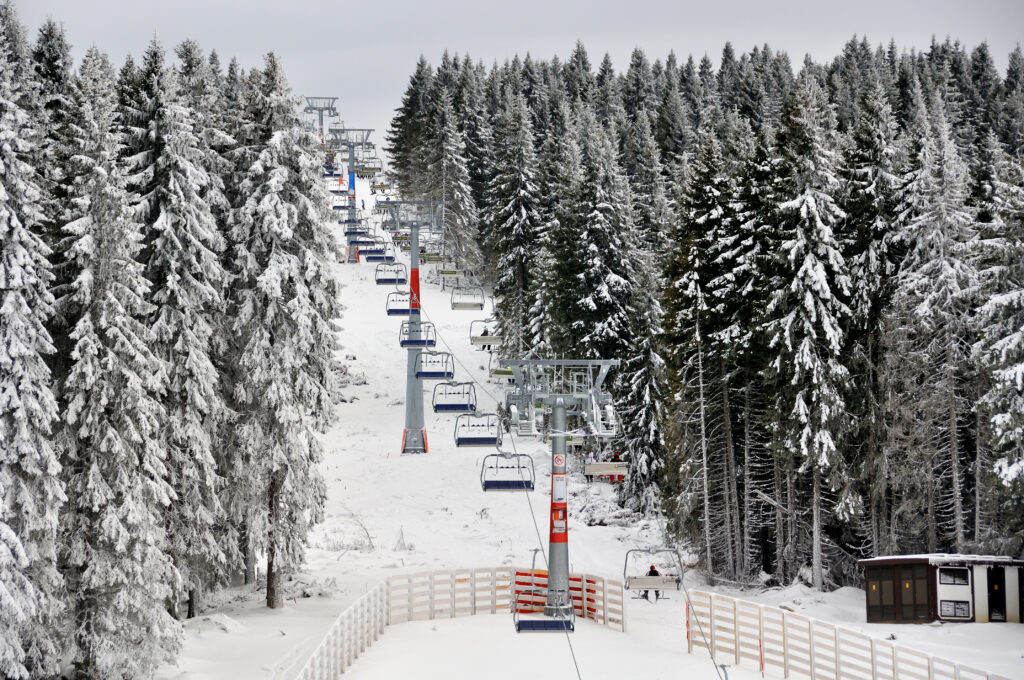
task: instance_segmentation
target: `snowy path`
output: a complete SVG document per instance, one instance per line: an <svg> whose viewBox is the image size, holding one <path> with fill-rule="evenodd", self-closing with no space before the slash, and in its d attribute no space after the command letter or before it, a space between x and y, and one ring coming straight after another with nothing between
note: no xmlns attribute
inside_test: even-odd
<svg viewBox="0 0 1024 680"><path fill-rule="evenodd" d="M392 288L374 285L374 264L338 266L345 312L341 324L341 354L353 375L365 374L366 384L344 388L336 427L325 437L326 453L323 467L328 489L325 521L312 532L306 567L288 586L292 597L283 610L270 611L251 588L234 588L221 595L216 613L187 622L185 644L177 667L162 670L162 680L288 680L296 674L337 614L370 586L389 575L414 570L530 564L531 549L540 547L525 494L483 494L478 481L480 463L488 449L456 449L453 439L454 416L430 412L430 384L425 386L429 455L399 456L404 417L406 354L397 344L401 318L385 316L385 299ZM353 677L380 680L414 677L479 678L483 670L493 679L529 675L574 676L563 636L515 635L509 616L480 616L463 619L394 625L352 668ZM686 655L682 598L656 604L627 600L628 633L620 633L581 621L573 638L583 678L715 678L708 657ZM826 595L795 586L762 594L738 593L739 597L788 606L812 616L849 625L881 637L894 631L905 644L1024 679L1024 626L1006 624L882 627L863 624L863 594L853 588ZM626 549L658 542L662 536L654 522L634 527L586 526L573 518L587 492L581 475L570 476L570 568L614 578L620 574ZM487 383L487 353L475 351L469 341L469 324L491 312L451 311L448 292L423 282L425 320L435 322L439 335L461 362L455 373L460 381L471 376L498 397L503 386ZM532 511L546 545L550 455L542 441L516 438L518 450L534 456L538 490L531 495ZM589 490L592 497L611 507L612 489L599 483ZM493 409L493 402L479 386L480 411ZM358 183L359 196L370 196L366 182ZM755 677L731 668L729 678Z"/></svg>

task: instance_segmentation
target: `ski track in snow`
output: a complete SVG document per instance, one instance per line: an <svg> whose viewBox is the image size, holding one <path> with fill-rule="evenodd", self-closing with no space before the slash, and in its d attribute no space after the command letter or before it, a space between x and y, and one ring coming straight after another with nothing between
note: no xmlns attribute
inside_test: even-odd
<svg viewBox="0 0 1024 680"><path fill-rule="evenodd" d="M514 437L517 450L534 456L538 489L531 495L532 509L544 543L541 547L523 493L484 494L479 485L479 469L487 448L456 448L453 439L454 415L434 414L429 405L434 382L424 384L425 418L430 453L401 457L407 352L397 345L402 317L386 317L385 298L395 287L374 285L374 264L337 265L345 308L340 324L340 356L353 377L364 375L367 383L340 389L347 403L337 404L337 424L326 436L322 467L328 490L324 520L310 535L306 567L287 583L286 607L275 611L264 607L265 592L243 586L215 595L214 610L187 622L184 646L176 666L162 669L160 680L293 679L338 614L374 584L392 574L431 569L530 565L532 548L547 547L550 452L540 440ZM509 614L400 624L387 628L382 638L356 661L349 674L356 679L425 678L520 678L544 668L544 677L575 675L565 638L560 635L516 635ZM716 678L711 661L704 654L686 655L683 594L671 592L671 599L654 604L627 599L627 634L582 620L572 638L582 678ZM739 593L739 597L787 606L820 619L835 621L883 637L892 632L906 645L1024 679L1024 626L1015 624L946 624L942 626L869 626L864 623L863 592L849 588L823 595L799 586L759 594ZM570 475L570 569L618 579L626 549L660 544L661 526L648 520L631 526L585 526L572 518L588 491L581 475ZM505 386L487 382L487 353L474 350L469 341L470 322L491 315L490 299L484 312L450 310L450 293L428 280L429 264L421 272L424 317L437 326L439 352L446 341L457 358L456 380L476 379L480 412L492 411ZM606 485L596 484L590 494L609 506L615 494ZM754 678L760 674L731 667L729 678ZM358 194L370 200L368 181L357 181ZM699 586L699 576L686 581Z"/></svg>

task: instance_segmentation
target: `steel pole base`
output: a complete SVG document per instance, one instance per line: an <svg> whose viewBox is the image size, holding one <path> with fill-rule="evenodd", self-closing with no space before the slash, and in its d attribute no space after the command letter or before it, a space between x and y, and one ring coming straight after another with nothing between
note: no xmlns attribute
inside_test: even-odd
<svg viewBox="0 0 1024 680"><path fill-rule="evenodd" d="M428 452L426 434L424 429L404 429L401 454L419 454Z"/></svg>

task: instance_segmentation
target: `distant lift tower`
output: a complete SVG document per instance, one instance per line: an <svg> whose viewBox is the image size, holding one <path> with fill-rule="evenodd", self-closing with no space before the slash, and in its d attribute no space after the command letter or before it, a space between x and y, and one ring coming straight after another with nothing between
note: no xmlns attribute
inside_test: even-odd
<svg viewBox="0 0 1024 680"><path fill-rule="evenodd" d="M358 223L356 203L355 176L356 164L356 149L372 148L372 144L368 141L373 129L346 128L343 124L330 126L329 131L331 148L338 150L347 150L348 166L348 200L346 224L353 225Z"/></svg>
<svg viewBox="0 0 1024 680"><path fill-rule="evenodd" d="M425 227L431 232L439 230L437 217L443 203L435 201L395 201L386 202L397 231L409 230L410 254L409 277L410 293L409 336L410 340L423 340L420 314L419 249L420 228ZM427 453L428 445L424 424L423 386L416 374L416 368L422 349L418 342L407 348L407 381L405 426L402 439L401 453Z"/></svg>
<svg viewBox="0 0 1024 680"><path fill-rule="evenodd" d="M325 114L331 118L339 117L335 105L338 97L306 97L306 107L303 113L318 114L318 126L317 131L321 142L323 142L325 133L324 122Z"/></svg>
<svg viewBox="0 0 1024 680"><path fill-rule="evenodd" d="M550 413L550 433L552 455L551 496L549 535L548 581L544 613L549 617L563 617L566 607L572 606L568 577L569 573L567 519L566 446L569 418L574 418L574 436L612 438L620 431L611 396L602 388L609 370L621 363L617 360L580 360L500 359L499 365L511 368L516 388L506 393L506 411L513 405L542 404Z"/></svg>

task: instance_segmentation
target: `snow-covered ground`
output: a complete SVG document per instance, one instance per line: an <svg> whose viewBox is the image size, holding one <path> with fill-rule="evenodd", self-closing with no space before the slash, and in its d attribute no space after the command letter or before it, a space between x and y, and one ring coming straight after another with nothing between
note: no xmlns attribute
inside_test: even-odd
<svg viewBox="0 0 1024 680"><path fill-rule="evenodd" d="M486 449L456 449L453 439L454 416L430 412L430 383L424 385L429 454L403 457L399 453L403 429L406 352L397 344L401 318L385 316L385 298L393 288L374 285L374 264L338 265L345 311L341 324L341 355L355 382L343 389L336 427L327 434L323 468L328 487L325 521L311 534L306 568L288 584L289 599L284 610L267 610L253 588L232 588L219 596L214 611L186 623L186 640L177 667L166 668L159 677L194 680L263 679L284 680L294 677L333 619L354 599L388 575L414 570L530 564L532 548L541 547L532 516L546 545L550 460L547 446L538 440L516 438L517 450L533 455L539 483L529 502L525 494L483 494L478 475ZM352 668L353 678L415 678L492 678L572 675L571 658L563 635L516 635L508 615L394 625ZM628 600L626 634L581 621L572 639L583 678L716 677L708 657L686 655L683 600L679 597L657 604ZM948 624L941 626L866 626L862 591L849 588L825 595L796 587L745 597L771 604L783 604L812 616L849 625L882 636L893 633L908 646L1024 679L1024 626L1013 624ZM659 544L662 537L658 523L633 521L616 512L610 487L598 483L588 492L581 474L570 477L570 557L572 570L617 577L627 548ZM476 379L481 410L491 410L504 387L487 382L487 354L470 347L469 322L490 315L490 301L485 312L451 311L448 290L423 282L424 319L436 323L440 351L446 344L458 359L457 380ZM576 519L585 513L608 516L608 526L588 526ZM367 182L360 180L357 194L371 204ZM730 678L754 677L744 671L730 670Z"/></svg>

